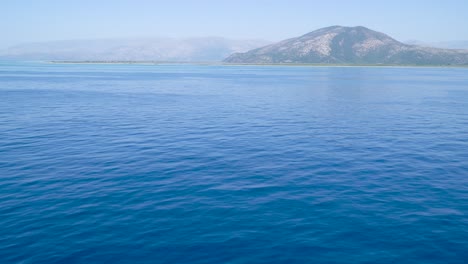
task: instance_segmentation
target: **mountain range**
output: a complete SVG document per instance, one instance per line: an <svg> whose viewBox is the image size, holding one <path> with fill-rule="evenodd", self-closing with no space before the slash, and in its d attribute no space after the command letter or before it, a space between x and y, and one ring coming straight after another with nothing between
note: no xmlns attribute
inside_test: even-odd
<svg viewBox="0 0 468 264"><path fill-rule="evenodd" d="M426 43L418 41L401 42L383 33L360 26L354 27L332 26L313 31L304 35L274 43L268 41L255 39L240 40L217 37L182 38L150 38L70 40L29 43L14 46L0 51L0 59L66 61L149 61L172 62L221 62L239 64L273 64L277 63L304 64L368 64L401 65L468 65L468 50L453 48L467 47L468 42L459 41L455 42Z"/></svg>
<svg viewBox="0 0 468 264"><path fill-rule="evenodd" d="M404 42L407 44L429 47L433 47L445 49L468 49L468 41L466 40L445 41L439 42L427 42L416 40L409 40Z"/></svg>
<svg viewBox="0 0 468 264"><path fill-rule="evenodd" d="M445 49L406 44L398 41L387 35L361 26L354 27L332 26L313 31L302 36L285 40L246 52L233 54L223 61L227 63L252 63L256 64L293 63L346 64L381 64L404 65L468 65L468 50Z"/></svg>
<svg viewBox="0 0 468 264"><path fill-rule="evenodd" d="M29 43L14 46L0 51L0 58L7 59L31 60L96 61L160 61L183 62L217 62L221 61L232 53L246 51L271 43L264 40L248 39L246 40L230 39L219 37L200 37L198 38L145 38L123 39L99 39L77 40L70 40Z"/></svg>

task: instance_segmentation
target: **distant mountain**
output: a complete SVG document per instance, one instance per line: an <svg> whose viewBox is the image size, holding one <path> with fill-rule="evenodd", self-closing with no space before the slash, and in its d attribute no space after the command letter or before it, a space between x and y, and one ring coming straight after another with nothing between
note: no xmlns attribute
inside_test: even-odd
<svg viewBox="0 0 468 264"><path fill-rule="evenodd" d="M352 27L333 26L314 31L299 37L285 40L280 42L256 49L243 53L236 53L223 60L228 63L334 63L357 64L404 64L427 65L468 64L468 50L455 50L434 48L405 44L394 39L385 34L371 30L362 26Z"/></svg>
<svg viewBox="0 0 468 264"><path fill-rule="evenodd" d="M206 37L204 38L190 38L186 39L166 38L138 39L109 39L87 40L70 40L22 44L0 51L0 58L9 59L44 60L74 60L78 61L91 60L96 61L100 60L104 61L108 60L119 61L162 61L185 62L211 62L220 61L235 52L244 52L270 43L263 40L235 40L216 37Z"/></svg>
<svg viewBox="0 0 468 264"><path fill-rule="evenodd" d="M405 41L406 44L422 46L429 47L441 48L446 49L467 49L468 51L468 40L447 41L439 42L426 42L415 40L408 40L410 41Z"/></svg>

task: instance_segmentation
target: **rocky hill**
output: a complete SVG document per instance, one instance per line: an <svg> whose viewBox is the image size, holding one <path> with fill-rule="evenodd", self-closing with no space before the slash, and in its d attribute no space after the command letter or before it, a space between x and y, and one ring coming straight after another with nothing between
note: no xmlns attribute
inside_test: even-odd
<svg viewBox="0 0 468 264"><path fill-rule="evenodd" d="M286 40L259 48L243 53L234 53L223 61L227 63L318 63L343 64L387 64L410 65L468 65L468 50L464 50L444 49L405 44L394 39L387 35L361 26L355 27L332 26L314 31L299 37Z"/></svg>

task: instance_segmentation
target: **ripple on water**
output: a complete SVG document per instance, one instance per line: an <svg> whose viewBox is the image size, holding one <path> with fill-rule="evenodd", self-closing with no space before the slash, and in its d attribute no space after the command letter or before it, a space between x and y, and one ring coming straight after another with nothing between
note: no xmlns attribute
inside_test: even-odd
<svg viewBox="0 0 468 264"><path fill-rule="evenodd" d="M23 65L20 70L2 64L0 70L0 124L0 263L354 263L465 263L468 258L468 183L466 176L468 169L468 100L467 69L407 68L237 67L193 66L178 67L117 65L112 66L80 65Z"/></svg>

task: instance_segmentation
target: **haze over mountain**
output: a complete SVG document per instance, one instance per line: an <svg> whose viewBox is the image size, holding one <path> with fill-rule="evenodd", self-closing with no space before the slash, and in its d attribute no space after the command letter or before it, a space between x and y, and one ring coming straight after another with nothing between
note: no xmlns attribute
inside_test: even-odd
<svg viewBox="0 0 468 264"><path fill-rule="evenodd" d="M409 41L405 41L405 44L415 45L429 47L433 47L447 49L468 49L468 40L456 40L452 41L432 42L428 42L416 40L407 40Z"/></svg>
<svg viewBox="0 0 468 264"><path fill-rule="evenodd" d="M239 52L243 52L268 44L268 41L251 39L245 40L237 40L218 37L202 37L198 38L193 38L179 39L175 38L127 39L102 39L80 40L71 40L31 43L22 44L0 51L0 58L31 60L62 60L85 61L162 61L185 62L210 62L221 61L232 53Z"/></svg>
<svg viewBox="0 0 468 264"><path fill-rule="evenodd" d="M468 50L442 49L405 44L394 39L387 35L361 26L355 27L332 26L317 30L296 38L289 39L273 44L243 53L237 53L228 57L224 62L233 63L335 63L358 64L403 64L426 65L461 65L468 64Z"/></svg>

